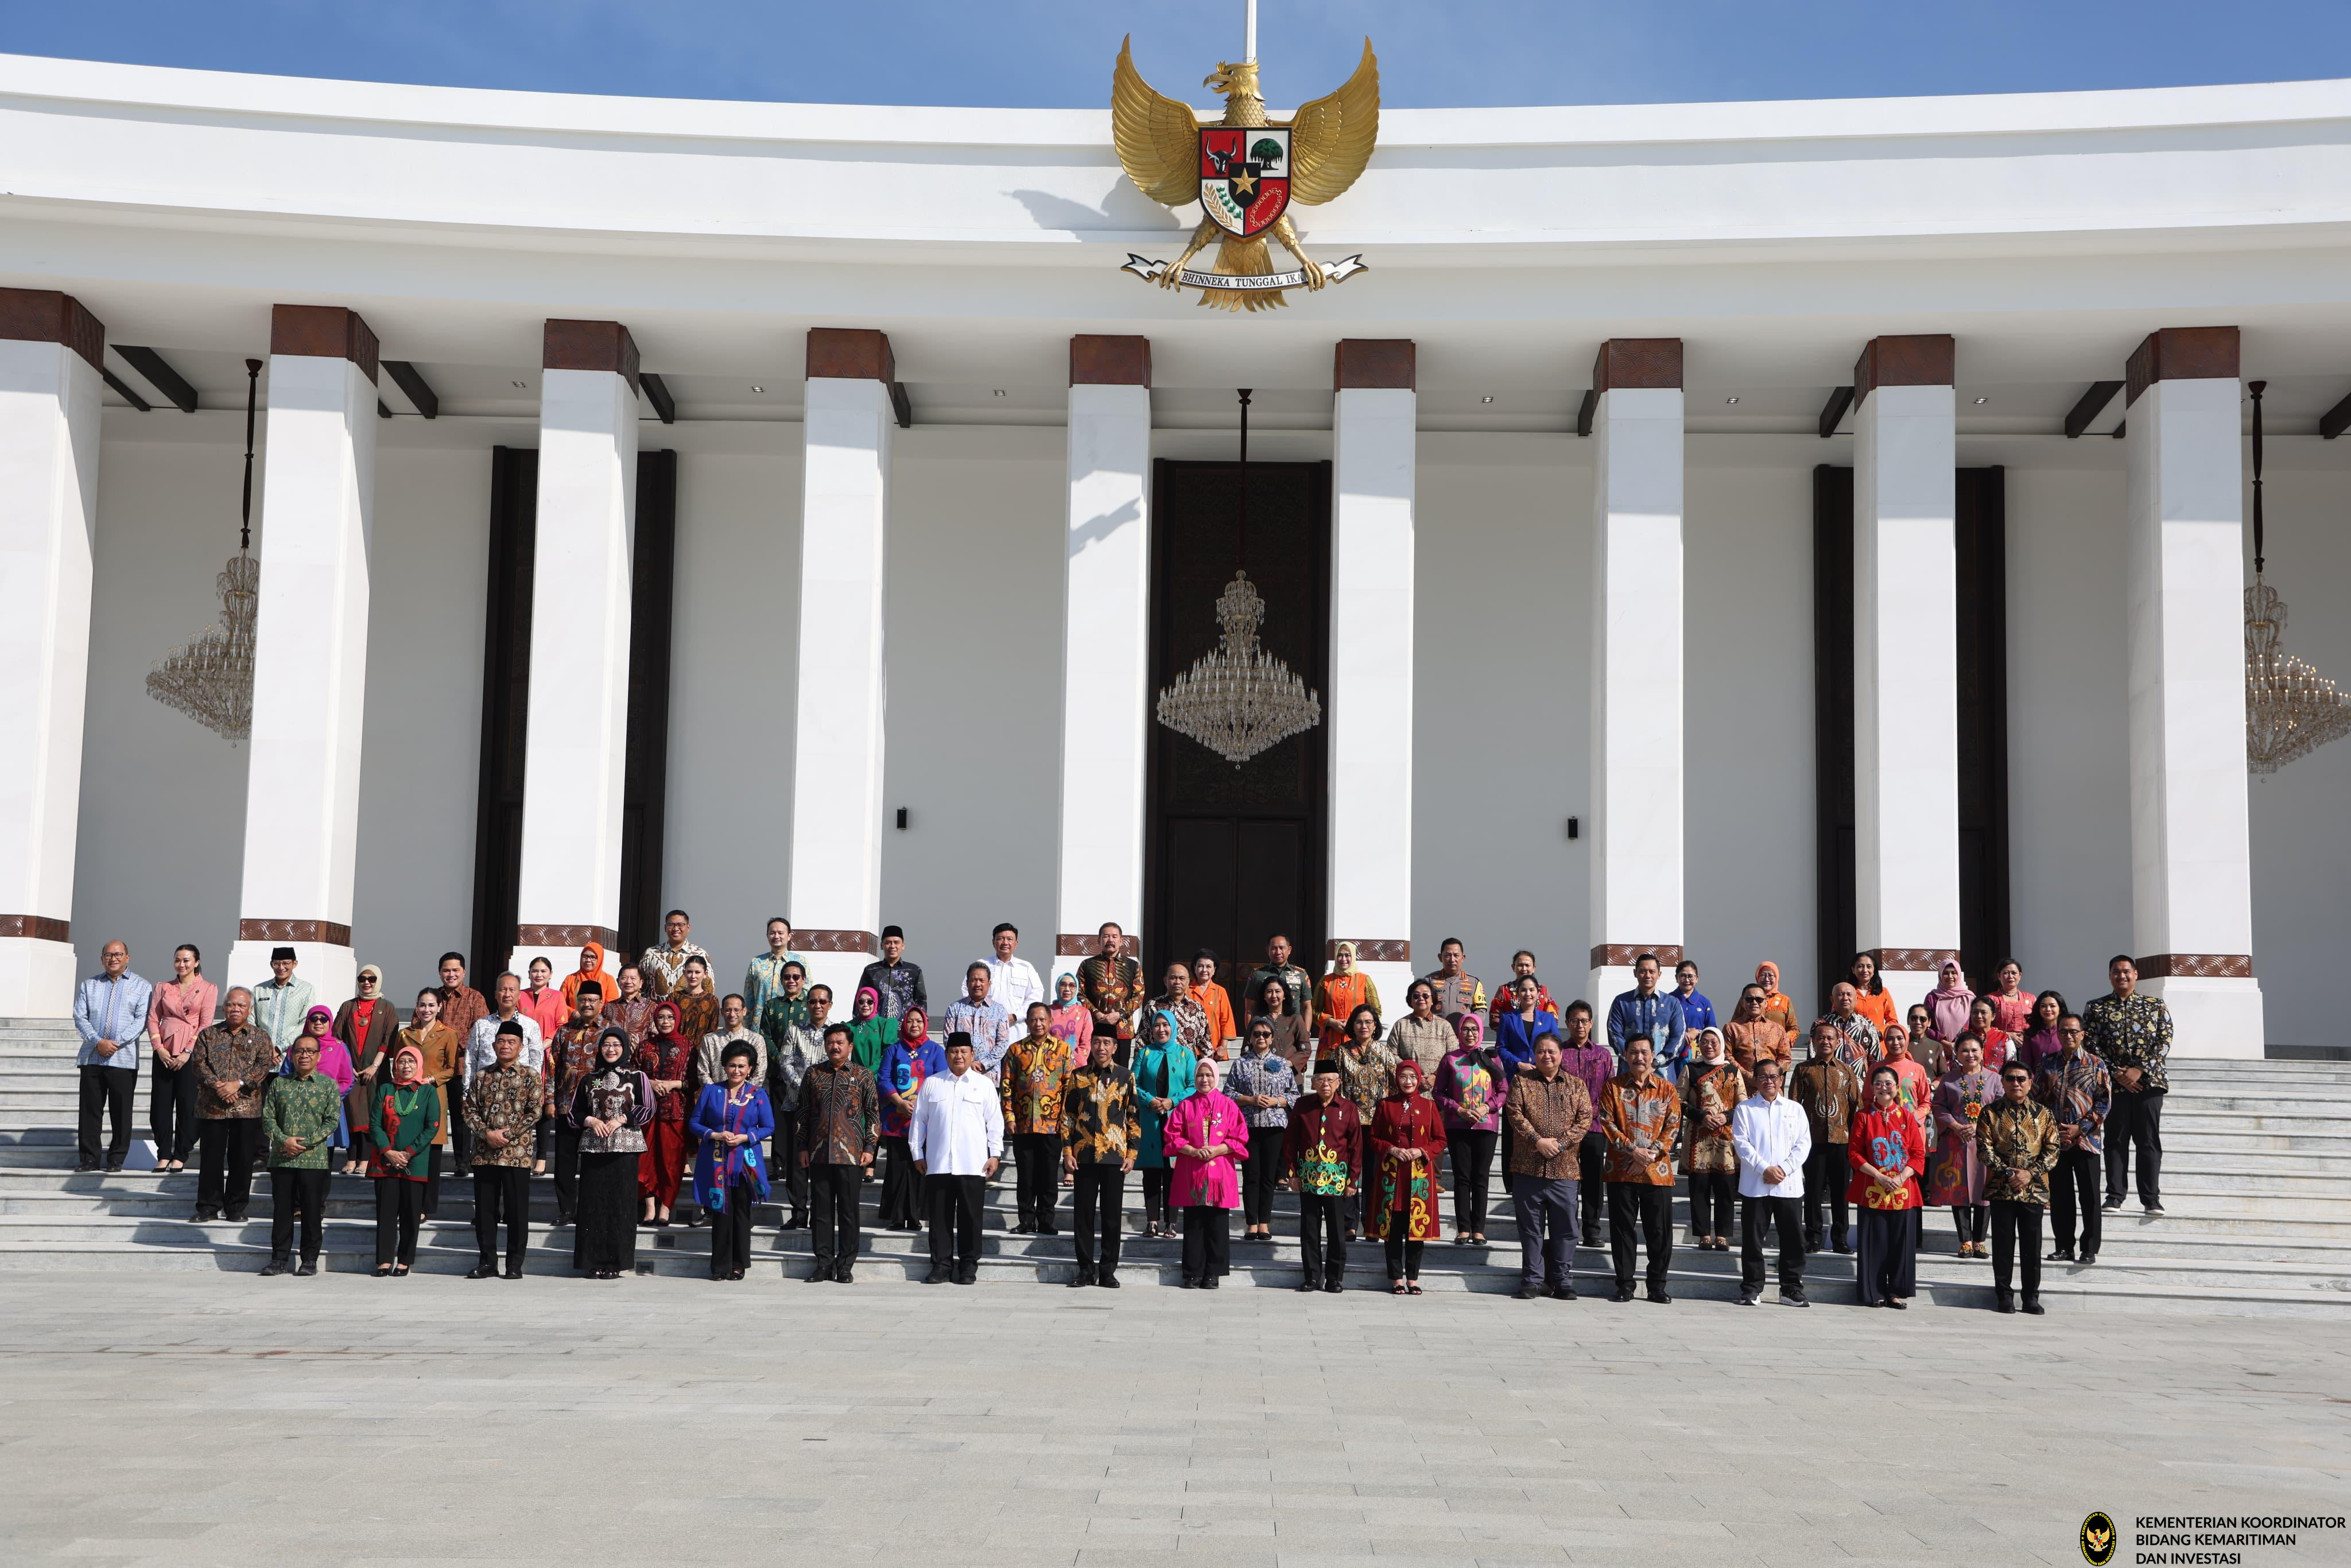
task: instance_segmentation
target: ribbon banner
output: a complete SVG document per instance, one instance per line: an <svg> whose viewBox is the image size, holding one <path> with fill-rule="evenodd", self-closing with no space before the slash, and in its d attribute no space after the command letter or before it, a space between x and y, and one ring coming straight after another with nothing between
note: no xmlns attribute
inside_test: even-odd
<svg viewBox="0 0 2351 1568"><path fill-rule="evenodd" d="M1209 273L1186 267L1176 275L1178 285L1200 288L1249 291L1274 290L1306 287L1307 278L1303 269L1271 274L1236 276ZM1131 253L1122 268L1149 282L1156 279L1168 270L1169 263ZM1368 267L1358 253L1324 267L1327 282L1337 284Z"/></svg>

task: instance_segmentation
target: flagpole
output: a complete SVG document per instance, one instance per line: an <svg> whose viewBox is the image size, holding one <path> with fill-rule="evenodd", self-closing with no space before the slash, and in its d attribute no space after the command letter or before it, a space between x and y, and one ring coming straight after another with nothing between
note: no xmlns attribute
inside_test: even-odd
<svg viewBox="0 0 2351 1568"><path fill-rule="evenodd" d="M1258 6L1257 0L1246 0L1246 26L1244 59L1249 62L1255 62L1258 57L1257 39Z"/></svg>

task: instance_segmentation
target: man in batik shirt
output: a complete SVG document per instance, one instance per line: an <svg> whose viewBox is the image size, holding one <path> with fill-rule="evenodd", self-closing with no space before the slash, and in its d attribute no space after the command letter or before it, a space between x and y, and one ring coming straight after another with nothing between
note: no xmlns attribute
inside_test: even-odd
<svg viewBox="0 0 2351 1568"><path fill-rule="evenodd" d="M756 1027L768 999L782 990L784 971L789 965L800 964L805 974L804 959L790 948L792 931L789 922L779 915L767 922L766 936L769 950L750 959L741 992L748 1019ZM723 1071L713 1074L709 1082L724 1082ZM755 1075L754 1082L762 1081Z"/></svg>
<svg viewBox="0 0 2351 1568"><path fill-rule="evenodd" d="M593 980L578 987L575 1011L546 1046L543 1113L538 1132L541 1170L551 1156L559 1213L558 1227L569 1224L576 1204L582 1130L569 1124L567 1115L579 1086L595 1068L598 1040L605 1027L601 987Z"/></svg>
<svg viewBox="0 0 2351 1568"><path fill-rule="evenodd" d="M1839 982L1831 991L1831 1010L1815 1022L1831 1023L1837 1031L1833 1052L1836 1060L1853 1075L1856 1082L1865 1082L1881 1051L1876 1028L1869 1019L1856 1011L1859 993L1850 982Z"/></svg>
<svg viewBox="0 0 2351 1568"><path fill-rule="evenodd" d="M508 1019L496 1025L491 1065L475 1073L465 1097L465 1113L474 1131L475 1225L479 1260L468 1279L488 1279L498 1272L495 1260L497 1228L502 1217L507 1225L505 1278L520 1279L528 1241L528 1180L535 1156L535 1131L546 1095L538 1074L520 1061L525 1030L521 1020Z"/></svg>
<svg viewBox="0 0 2351 1568"><path fill-rule="evenodd" d="M1001 1061L999 1078L1004 1121L1015 1160L1019 1212L1015 1234L1058 1234L1054 1219L1061 1137L1062 1097L1071 1068L1071 1045L1050 1034L1050 1008L1038 1000L1027 1009L1027 1035L1010 1043Z"/></svg>
<svg viewBox="0 0 2351 1568"><path fill-rule="evenodd" d="M1117 1060L1123 1065L1129 1058L1134 1017L1144 998L1144 987L1139 962L1123 955L1123 933L1115 922L1106 922L1099 928L1100 951L1082 962L1077 971L1080 996L1092 1013L1094 1039L1111 1038Z"/></svg>
<svg viewBox="0 0 2351 1568"><path fill-rule="evenodd" d="M646 994L654 1000L669 997L680 983L686 958L699 956L708 965L709 956L706 950L690 941L691 919L684 910L673 909L664 918L665 944L646 948L638 965Z"/></svg>
<svg viewBox="0 0 2351 1568"><path fill-rule="evenodd" d="M927 1015L930 1008L925 978L920 967L904 958L906 945L903 929L895 925L885 926L881 938L882 958L862 967L858 983L859 988L871 988L878 993L882 1019L896 1020L911 1008L920 1008Z"/></svg>
<svg viewBox="0 0 2351 1568"><path fill-rule="evenodd" d="M1637 1243L1646 1244L1647 1300L1663 1305L1671 1301L1667 1282L1672 1248L1671 1204L1676 1180L1673 1159L1680 1125L1680 1096L1654 1069L1654 1046L1646 1038L1635 1037L1626 1041L1625 1071L1609 1082L1596 1116L1609 1145L1604 1163L1616 1301L1632 1301Z"/></svg>
<svg viewBox="0 0 2351 1568"><path fill-rule="evenodd" d="M2050 1110L2030 1098L2032 1076L2021 1061L2012 1061L2002 1070L2003 1096L1979 1113L1975 1128L1978 1149L1988 1168L1985 1189L1990 1201L1996 1308L2002 1312L2013 1312L2017 1306L2011 1291L2011 1270L2022 1251L2022 1311L2040 1316L2041 1220L2048 1201L2047 1177L2060 1153L2056 1123Z"/></svg>
<svg viewBox="0 0 2351 1568"><path fill-rule="evenodd" d="M2058 1022L2061 1053L2046 1061L2034 1094L2053 1112L2058 1130L2059 1155L2051 1176L2051 1221L2056 1245L2049 1260L2075 1261L2075 1212L2080 1212L2079 1263L2094 1264L2101 1247L2102 1216L2100 1199L2103 1163L2103 1129L2111 1106L2111 1081L2105 1063L2086 1051L2085 1024L2079 1017L2066 1012Z"/></svg>
<svg viewBox="0 0 2351 1568"><path fill-rule="evenodd" d="M1061 1126L1063 1167L1073 1174L1074 1252L1077 1266L1070 1283L1072 1288L1092 1285L1116 1289L1125 1176L1132 1171L1142 1140L1135 1089L1130 1072L1116 1061L1117 1041L1108 1033L1098 1033L1092 1038L1090 1062L1071 1072L1062 1094Z"/></svg>
<svg viewBox="0 0 2351 1568"><path fill-rule="evenodd" d="M985 961L976 961L967 967L965 993L946 1009L943 1030L948 1037L958 1031L969 1034L974 1043L975 1065L994 1082L999 1080L1001 1061L1019 1028L1014 1019L990 995L993 975Z"/></svg>
<svg viewBox="0 0 2351 1568"><path fill-rule="evenodd" d="M810 1281L850 1283L861 1244L860 1192L879 1143L877 1087L872 1074L852 1060L852 1031L846 1023L827 1025L823 1037L824 1060L811 1066L799 1082L796 1128L797 1159L811 1192L811 1242L815 1263Z"/></svg>
<svg viewBox="0 0 2351 1568"><path fill-rule="evenodd" d="M1221 1040L1217 1040L1206 1009L1192 990L1191 968L1180 963L1171 963L1164 975L1164 994L1151 999L1147 1006L1154 1010L1168 1012L1175 1025L1175 1040L1192 1050L1196 1059L1214 1059L1222 1048Z"/></svg>
<svg viewBox="0 0 2351 1568"><path fill-rule="evenodd" d="M2105 1129L2105 1209L2119 1209L2128 1194L2136 1145L2138 1195L2148 1218L2162 1217L2159 1186L2161 1111L2168 1090L2166 1066L2173 1035L2172 1019L2162 999L2137 992L2138 972L2133 958L2121 954L2109 960L2110 994L2090 1002L2083 1017L2085 1049L2105 1062L2112 1080L2111 1106Z"/></svg>

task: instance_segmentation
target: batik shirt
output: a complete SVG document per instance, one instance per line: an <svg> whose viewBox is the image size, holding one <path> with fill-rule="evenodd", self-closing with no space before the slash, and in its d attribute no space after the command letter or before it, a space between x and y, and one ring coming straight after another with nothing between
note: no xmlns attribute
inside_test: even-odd
<svg viewBox="0 0 2351 1568"><path fill-rule="evenodd" d="M1004 1056L1014 1038L1025 1030L1025 1022L1018 1027L1008 1011L992 998L984 1003L974 1004L967 995L948 1006L939 1031L943 1037L959 1030L970 1034L975 1051L975 1065L991 1079L998 1079Z"/></svg>
<svg viewBox="0 0 2351 1568"><path fill-rule="evenodd" d="M2103 1127L2111 1105L2111 1080L2105 1064L2085 1050L2070 1061L2062 1054L2050 1061L2035 1086L2035 1097L2053 1110L2059 1129L2078 1129L2075 1149L2097 1153L2103 1150Z"/></svg>
<svg viewBox="0 0 2351 1568"><path fill-rule="evenodd" d="M465 1097L465 1114L474 1138L474 1165L528 1169L535 1163L535 1130L546 1100L540 1075L517 1062L503 1068L495 1064L476 1073ZM486 1135L492 1129L506 1132L509 1140L504 1148L493 1148Z"/></svg>
<svg viewBox="0 0 2351 1568"><path fill-rule="evenodd" d="M1191 1049L1196 1058L1213 1058L1220 1042L1212 1038L1214 1032L1206 1008L1189 993L1180 1004L1164 995L1151 999L1146 1005L1150 1009L1167 1013L1175 1024L1175 1040Z"/></svg>
<svg viewBox="0 0 2351 1568"><path fill-rule="evenodd" d="M1077 969L1080 998L1092 1011L1114 1013L1117 1018L1116 1037L1122 1040L1133 1039L1133 1017L1144 996L1140 965L1134 958L1122 956L1113 960L1098 954L1084 960ZM1102 1027L1097 1018L1095 1029Z"/></svg>
<svg viewBox="0 0 2351 1568"><path fill-rule="evenodd" d="M1243 1116L1251 1128L1284 1128L1288 1123L1287 1104L1299 1094L1295 1071L1276 1053L1270 1051L1261 1057L1245 1053L1229 1067L1223 1091L1238 1101L1244 1095L1278 1095L1283 1103L1273 1107L1242 1105Z"/></svg>
<svg viewBox="0 0 2351 1568"><path fill-rule="evenodd" d="M920 967L904 959L893 965L878 960L864 967L857 982L860 988L870 988L875 989L880 999L879 1017L897 1020L912 1007L929 1011L926 986Z"/></svg>
<svg viewBox="0 0 2351 1568"><path fill-rule="evenodd" d="M1061 1095L1061 1129L1063 1147L1081 1166L1122 1166L1141 1150L1141 1128L1134 1083L1128 1071L1114 1064L1100 1067L1086 1065L1071 1073Z"/></svg>
<svg viewBox="0 0 2351 1568"><path fill-rule="evenodd" d="M1876 1026L1858 1012L1840 1018L1833 1013L1823 1015L1823 1019L1837 1028L1839 1037L1833 1046L1834 1059L1845 1067L1858 1083L1865 1082L1872 1063L1881 1052Z"/></svg>
<svg viewBox="0 0 2351 1568"><path fill-rule="evenodd" d="M583 1025L567 1022L549 1043L544 1061L547 1083L547 1114L551 1115L569 1111L579 1085L595 1067L598 1042L604 1024Z"/></svg>
<svg viewBox="0 0 2351 1568"><path fill-rule="evenodd" d="M268 1080L281 1063L280 1053L265 1030L252 1021L234 1030L224 1021L201 1030L192 1049L191 1063L195 1068L199 1088L198 1111L199 1119L252 1119L260 1116ZM232 1079L239 1083L239 1094L233 1103L223 1099L215 1086Z"/></svg>
<svg viewBox="0 0 2351 1568"><path fill-rule="evenodd" d="M655 998L667 998L681 984L684 962L689 958L699 956L709 966L709 955L703 947L689 942L676 947L653 946L645 950L638 966L645 984L646 995Z"/></svg>
<svg viewBox="0 0 2351 1568"><path fill-rule="evenodd" d="M1976 1140L1989 1174L1985 1188L1989 1199L2011 1201L2043 1208L2049 1202L2047 1177L2059 1155L2057 1124L2049 1109L2032 1101L2011 1103L2004 1096L1985 1108L1976 1120ZM2022 1171L2027 1180L2021 1193L2011 1186L2010 1175Z"/></svg>
<svg viewBox="0 0 2351 1568"><path fill-rule="evenodd" d="M1062 1101L1070 1071L1071 1044L1048 1033L1042 1040L1025 1036L1010 1044L1000 1062L1000 1092L1007 1135L1057 1135L1061 1132Z"/></svg>
<svg viewBox="0 0 2351 1568"><path fill-rule="evenodd" d="M784 987L784 968L789 964L799 964L805 973L806 964L799 955L788 950L782 957L764 953L750 960L741 991L746 1004L747 1017L756 1025L768 1000L782 993Z"/></svg>
<svg viewBox="0 0 2351 1568"><path fill-rule="evenodd" d="M1847 1144L1851 1120L1862 1109L1858 1078L1833 1056L1824 1060L1809 1060L1798 1065L1789 1076L1787 1092L1807 1113L1810 1135L1814 1145Z"/></svg>
<svg viewBox="0 0 2351 1568"><path fill-rule="evenodd" d="M335 1081L315 1069L308 1077L278 1076L271 1079L260 1115L267 1163L271 1169L328 1169L329 1145L340 1122L343 1096ZM288 1155L283 1152L283 1141L289 1137L304 1140L305 1146L299 1154Z"/></svg>
<svg viewBox="0 0 2351 1568"><path fill-rule="evenodd" d="M601 1015L604 1025L621 1029L626 1033L632 1052L640 1044L650 1029L653 1003L650 998L641 993L636 999L616 998L604 1004Z"/></svg>
<svg viewBox="0 0 2351 1568"><path fill-rule="evenodd" d="M1384 1043L1374 1040L1358 1051L1352 1043L1333 1052L1342 1081L1342 1093L1355 1105L1361 1124L1367 1129L1381 1103L1390 1092L1399 1058Z"/></svg>
<svg viewBox="0 0 2351 1568"><path fill-rule="evenodd" d="M2085 1049L2104 1061L2111 1072L2131 1066L2142 1070L2137 1092L2168 1092L2165 1068L2173 1037L2173 1024L2167 1006L2158 998L2137 991L2126 1000L2109 994L2089 1002L2083 1018Z"/></svg>
<svg viewBox="0 0 2351 1568"><path fill-rule="evenodd" d="M877 1149L879 1138L879 1095L872 1074L852 1061L835 1067L828 1059L811 1067L800 1082L798 1118L799 1148L809 1155L811 1165L857 1165Z"/></svg>
<svg viewBox="0 0 2351 1568"><path fill-rule="evenodd" d="M1610 1080L1596 1119L1607 1140L1603 1178L1607 1182L1670 1186L1674 1185L1673 1154L1681 1121L1679 1095L1672 1084L1654 1072L1646 1084L1635 1086L1629 1073ZM1646 1154L1633 1148L1636 1139L1648 1145Z"/></svg>

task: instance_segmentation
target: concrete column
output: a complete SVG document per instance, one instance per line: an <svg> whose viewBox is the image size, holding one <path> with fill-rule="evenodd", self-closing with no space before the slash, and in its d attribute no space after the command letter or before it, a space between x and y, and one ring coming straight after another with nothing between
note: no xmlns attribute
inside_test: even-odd
<svg viewBox="0 0 2351 1568"><path fill-rule="evenodd" d="M0 288L0 737L7 737L12 758L0 770L0 1016L60 1017L70 1013L77 966L70 933L89 629L104 327L73 298L57 292Z"/></svg>
<svg viewBox="0 0 2351 1568"><path fill-rule="evenodd" d="M1329 672L1324 698L1330 798L1327 921L1332 942L1354 942L1360 967L1377 984L1388 1019L1402 1014L1414 969L1411 962L1416 355L1409 340L1346 340L1336 347Z"/></svg>
<svg viewBox="0 0 2351 1568"><path fill-rule="evenodd" d="M1593 653L1591 716L1592 827L1589 998L1604 1016L1613 997L1634 987L1633 963L1643 953L1655 953L1669 980L1684 943L1684 437L1683 343L1677 339L1613 340L1602 345L1593 370L1595 469L1594 550L1590 583Z"/></svg>
<svg viewBox="0 0 2351 1568"><path fill-rule="evenodd" d="M627 328L618 322L553 319L545 322L522 827L513 972L526 976L530 959L545 955L558 976L573 972L582 943L618 948L638 432L638 350Z"/></svg>
<svg viewBox="0 0 2351 1568"><path fill-rule="evenodd" d="M226 967L226 985L251 985L267 977L271 948L289 945L322 1001L352 995L356 967L350 934L370 601L370 559L377 414L378 339L356 313L341 307L275 306L267 374L255 679L239 932Z"/></svg>
<svg viewBox="0 0 2351 1568"><path fill-rule="evenodd" d="M1954 591L1956 488L1954 343L1949 336L1879 337L1867 345L1855 367L1855 696L1856 931L1858 946L1874 952L1889 996L1904 1010L1936 985L1941 963L1959 957L1960 923L1958 826L1958 758L1951 737L1958 686Z"/></svg>
<svg viewBox="0 0 2351 1568"><path fill-rule="evenodd" d="M1146 337L1080 335L1071 339L1062 669L1061 781L1055 952L1049 984L1099 949L1095 934L1103 921L1117 921L1134 942L1142 922L1149 690L1150 476L1150 344Z"/></svg>
<svg viewBox="0 0 2351 1568"><path fill-rule="evenodd" d="M2165 999L2174 1018L2176 1054L2260 1058L2266 1048L2262 998L2252 969L2244 690L2241 431L2237 328L2168 329L2150 334L2128 361L2126 416L2129 727L2133 864L2133 945L2144 989Z"/></svg>
<svg viewBox="0 0 2351 1568"><path fill-rule="evenodd" d="M838 999L851 998L858 971L879 954L886 677L884 656L884 548L889 509L894 363L885 334L871 329L814 329L808 338L799 657L789 916L795 925L795 947L808 957L811 980L826 983Z"/></svg>

